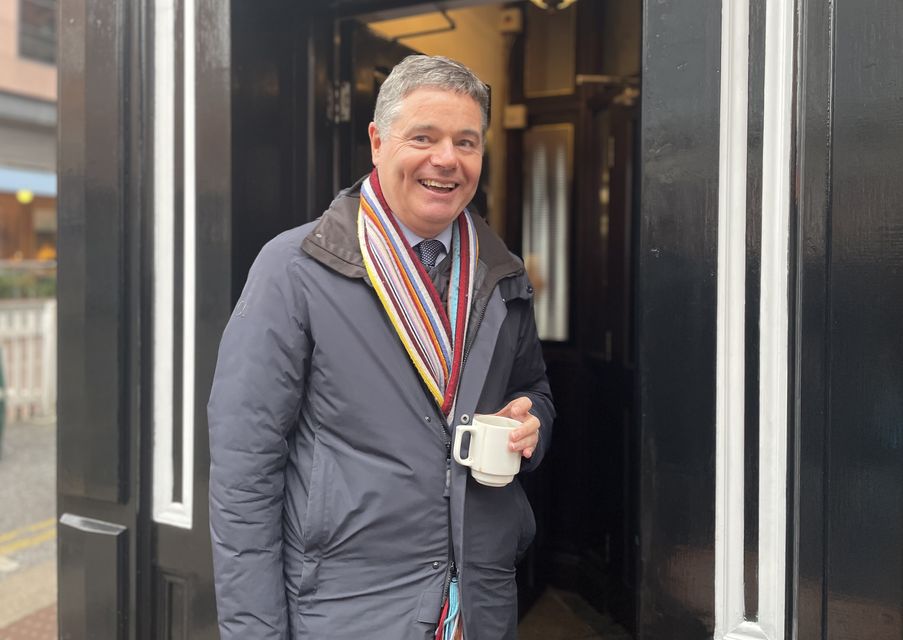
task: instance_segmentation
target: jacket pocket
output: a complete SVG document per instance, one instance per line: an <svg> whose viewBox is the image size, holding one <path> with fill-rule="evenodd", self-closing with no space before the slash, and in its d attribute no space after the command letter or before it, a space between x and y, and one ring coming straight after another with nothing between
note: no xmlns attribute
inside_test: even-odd
<svg viewBox="0 0 903 640"><path fill-rule="evenodd" d="M465 565L486 572L494 572L513 576L515 568L515 559L525 533L525 522L526 514L523 504L524 497L518 479L504 487L490 487L478 484L472 477L468 477L467 495L465 501Z"/></svg>
<svg viewBox="0 0 903 640"><path fill-rule="evenodd" d="M326 506L325 494L327 461L325 460L320 439L315 437L312 457L310 479L308 485L306 510L301 525L301 534L302 548L305 556L309 556L322 542L325 530Z"/></svg>
<svg viewBox="0 0 903 640"><path fill-rule="evenodd" d="M323 542L326 536L328 511L328 507L325 495L325 488L328 482L328 462L319 438L315 438L311 462L311 471L308 486L306 509L300 524L301 553L298 580L298 612L294 619L303 627L303 613L310 605L318 587L318 575Z"/></svg>
<svg viewBox="0 0 903 640"><path fill-rule="evenodd" d="M417 621L422 623L426 623L436 625L439 619L442 595L442 590L425 590L421 595L418 608Z"/></svg>
<svg viewBox="0 0 903 640"><path fill-rule="evenodd" d="M286 595L289 607L288 624L288 637L293 638L297 637L299 631L300 615L300 607L298 599L296 595L287 592Z"/></svg>

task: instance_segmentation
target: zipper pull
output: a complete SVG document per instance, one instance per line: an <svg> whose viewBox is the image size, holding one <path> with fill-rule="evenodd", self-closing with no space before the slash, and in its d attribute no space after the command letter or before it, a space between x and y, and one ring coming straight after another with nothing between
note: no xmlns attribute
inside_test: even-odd
<svg viewBox="0 0 903 640"><path fill-rule="evenodd" d="M451 464L450 458L446 458L446 467L445 486L443 495L446 499L450 497L451 470Z"/></svg>

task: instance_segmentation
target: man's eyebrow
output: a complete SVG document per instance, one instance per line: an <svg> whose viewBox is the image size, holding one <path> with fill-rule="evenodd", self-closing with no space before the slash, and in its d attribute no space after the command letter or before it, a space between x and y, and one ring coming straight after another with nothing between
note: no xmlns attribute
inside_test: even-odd
<svg viewBox="0 0 903 640"><path fill-rule="evenodd" d="M421 123L410 126L406 133L412 135L418 133L433 132L441 128L437 125L426 123ZM481 137L479 131L471 129L464 129L456 132L456 135L463 135L475 137L479 139Z"/></svg>

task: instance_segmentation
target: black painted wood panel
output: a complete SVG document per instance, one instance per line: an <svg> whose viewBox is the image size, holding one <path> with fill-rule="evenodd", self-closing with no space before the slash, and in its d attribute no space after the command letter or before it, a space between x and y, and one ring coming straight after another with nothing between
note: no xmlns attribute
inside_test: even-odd
<svg viewBox="0 0 903 640"><path fill-rule="evenodd" d="M189 626L188 583L182 578L164 573L160 575L160 587L158 592L159 612L159 630L158 637L172 640L189 640Z"/></svg>
<svg viewBox="0 0 903 640"><path fill-rule="evenodd" d="M142 294L141 253L144 169L142 157L144 58L141 53L145 5L141 2L125 4L103 0L67 0L60 3L59 104L59 313L58 490L57 509L64 517L60 532L60 632L62 637L135 637L146 608L138 613L141 542L147 538L137 525L139 517L139 465L141 365L140 307Z"/></svg>
<svg viewBox="0 0 903 640"><path fill-rule="evenodd" d="M88 0L70 0L61 4L59 71L59 263L58 274L59 302L59 485L66 494L113 502L126 500L128 489L128 433L120 429L125 413L128 392L124 378L126 330L122 323L126 306L124 255L126 176L125 67L124 12L120 4Z"/></svg>
<svg viewBox="0 0 903 640"><path fill-rule="evenodd" d="M903 636L903 422L899 390L903 385L903 304L903 188L898 177L903 145L903 72L899 65L903 28L903 6L879 2L829 2L804 1L801 14L798 149L799 216L797 257L799 311L796 329L798 372L795 498L794 624L797 637L836 640L860 638L896 640Z"/></svg>
<svg viewBox="0 0 903 640"><path fill-rule="evenodd" d="M801 5L797 44L800 63L799 84L796 93L796 132L794 182L800 186L792 195L797 222L793 250L796 278L793 336L794 354L793 432L792 476L790 482L792 511L788 521L792 526L791 558L789 568L792 591L788 633L802 639L824 638L825 516L826 481L825 468L828 384L828 271L830 251L828 247L831 191L831 104L833 40L832 33L832 12L825 0L805 0Z"/></svg>
<svg viewBox="0 0 903 640"><path fill-rule="evenodd" d="M60 518L59 535L59 575L60 595L58 605L61 635L68 640L90 640L98 638L116 640L128 637L128 610L125 605L128 593L128 544L127 528L116 524L66 513Z"/></svg>
<svg viewBox="0 0 903 640"><path fill-rule="evenodd" d="M828 408L826 565L827 639L832 640L859 638L898 640L903 636L903 372L903 186L900 170L903 152L903 3L872 0L841 0L835 6L832 166L832 205L830 222L829 313L830 375Z"/></svg>
<svg viewBox="0 0 903 640"><path fill-rule="evenodd" d="M642 178L638 291L639 388L641 441L639 638L710 638L714 627L715 403L716 296L720 65L720 3L693 0L679 3L645 2L642 95Z"/></svg>

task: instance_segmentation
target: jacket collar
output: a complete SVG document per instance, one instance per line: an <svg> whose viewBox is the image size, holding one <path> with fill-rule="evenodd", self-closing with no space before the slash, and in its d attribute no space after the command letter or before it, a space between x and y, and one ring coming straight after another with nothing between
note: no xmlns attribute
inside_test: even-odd
<svg viewBox="0 0 903 640"><path fill-rule="evenodd" d="M366 176L359 180L351 187L339 193L311 232L302 241L302 249L317 261L345 276L355 278L367 278L358 239L357 217L359 208L360 188ZM473 219L479 245L479 262L487 268L485 280L495 282L504 277L521 273L523 268L520 262L509 253L505 245L480 216L473 215Z"/></svg>

